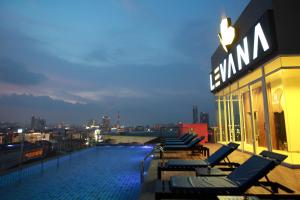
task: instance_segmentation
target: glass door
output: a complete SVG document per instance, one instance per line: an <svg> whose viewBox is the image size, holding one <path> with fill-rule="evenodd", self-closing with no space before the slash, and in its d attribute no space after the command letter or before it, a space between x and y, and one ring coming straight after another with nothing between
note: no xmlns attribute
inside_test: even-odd
<svg viewBox="0 0 300 200"><path fill-rule="evenodd" d="M233 134L233 140L236 142L240 142L241 140L241 128L240 124L241 124L239 101L239 96L237 94L233 94L232 97L231 103L232 111L232 116Z"/></svg>
<svg viewBox="0 0 300 200"><path fill-rule="evenodd" d="M240 95L241 103L240 108L241 106L242 122L243 122L241 127L243 134L243 146L244 150L251 152L254 152L253 145L253 125L252 120L251 103L251 99L250 94L249 87L245 87L240 90Z"/></svg>
<svg viewBox="0 0 300 200"><path fill-rule="evenodd" d="M227 97L226 95L226 106L227 114L226 112L227 118L227 142L232 141L233 141L234 135L234 130L232 113L231 96L232 95L228 95Z"/></svg>
<svg viewBox="0 0 300 200"><path fill-rule="evenodd" d="M264 105L263 96L262 85L261 81L257 82L257 83L250 85L250 89L252 105L252 115L253 125L254 141L256 152L257 153L267 148L266 134L265 125L266 127L265 118Z"/></svg>
<svg viewBox="0 0 300 200"><path fill-rule="evenodd" d="M232 141L239 142L241 141L240 120L240 114L239 103L238 94L237 96L234 92L233 94L229 95L226 97L227 113L227 137L228 141Z"/></svg>
<svg viewBox="0 0 300 200"><path fill-rule="evenodd" d="M227 140L226 141L227 135L227 127L226 129L227 124L226 109L226 101L225 97L220 97L220 114L219 112L221 124L220 125L221 141L222 142L226 142Z"/></svg>

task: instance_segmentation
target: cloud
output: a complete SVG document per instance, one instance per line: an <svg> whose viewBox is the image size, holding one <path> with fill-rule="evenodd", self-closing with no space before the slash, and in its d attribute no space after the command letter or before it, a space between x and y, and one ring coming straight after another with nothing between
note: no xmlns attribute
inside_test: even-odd
<svg viewBox="0 0 300 200"><path fill-rule="evenodd" d="M126 125L151 124L183 121L184 122L190 122L192 119L192 114L191 105L200 105L199 110L207 112L212 112L212 106L207 106L207 102L213 102L213 99L207 95L203 98L200 98L200 93L178 92L178 94L172 94L163 92L161 93L158 92L156 96L148 98L122 97L106 97L100 102L90 102L85 104L71 103L51 98L48 96L38 96L21 94L19 95L16 94L0 96L0 120L7 121L29 122L31 116L35 115L46 119L48 123L64 122L73 123L82 123L89 119L99 119L104 114L112 117L113 124L118 111L121 113L121 123Z"/></svg>
<svg viewBox="0 0 300 200"><path fill-rule="evenodd" d="M77 122L106 113L114 117L119 110L124 121L143 124L148 123L186 121L191 121L191 105L204 105L201 110L209 109L213 101L209 94L208 72L210 60L210 54L207 49L214 47L209 43L214 38L209 38L205 30L210 28L209 23L199 23L195 21L188 21L181 25L178 32L172 29L163 36L155 31L150 31L148 21L159 21L157 20L149 20L142 26L134 26L141 23L137 22L130 25L126 33L118 32L106 41L105 37L99 37L90 45L86 42L87 36L81 38L83 50L76 55L70 54L64 49L54 48L53 40L57 43L56 35L48 34L52 38L38 37L43 33L39 28L31 30L27 24L32 22L24 22L20 25L8 25L10 21L6 20L7 24L0 23L0 55L10 60L4 66L0 65L0 73L6 72L0 75L0 81L5 82L0 85L0 119L24 122L24 119L29 119L32 114L40 115L50 121L68 121ZM134 11L137 2L126 0L120 3L125 3L128 11ZM175 34L170 46L164 43ZM64 41L62 46L71 44ZM77 45L69 47L76 49ZM10 95L15 92L19 95ZM154 22L151 27L156 27ZM140 20L144 22L144 18ZM2 98L6 94L10 94Z"/></svg>
<svg viewBox="0 0 300 200"><path fill-rule="evenodd" d="M0 81L17 85L36 85L48 79L46 76L42 74L29 71L25 66L20 63L15 62L9 59L1 59L0 62L0 72L1 70L0 77Z"/></svg>
<svg viewBox="0 0 300 200"><path fill-rule="evenodd" d="M206 63L208 69L210 62L210 57L216 44L215 43L217 36L212 36L214 28L213 22L208 20L203 19L201 20L191 20L187 21L181 25L171 41L171 46L183 55L187 57L193 61L198 63L202 61Z"/></svg>
<svg viewBox="0 0 300 200"><path fill-rule="evenodd" d="M61 121L72 123L81 123L88 119L96 117L99 110L103 110L100 105L94 105L74 104L58 100L53 99L47 96L20 95L12 94L14 95L6 95L0 97L0 120L9 121L17 121L22 122L29 121L30 117L33 115L39 116L45 118L49 122L63 122Z"/></svg>
<svg viewBox="0 0 300 200"><path fill-rule="evenodd" d="M99 90L94 91L90 91L86 90L87 91L81 91L73 93L74 96L78 96L84 99L87 99L93 101L100 101L104 99L111 98L145 98L149 96L145 93L146 92L139 90L141 91L131 88L124 88L120 87L118 88L114 87L112 88L106 88Z"/></svg>
<svg viewBox="0 0 300 200"><path fill-rule="evenodd" d="M126 50L124 50L124 48L117 47L115 48L108 48L104 46L106 45L98 45L101 46L97 48L92 50L87 54L83 60L85 61L83 62L78 62L83 64L86 63L89 65L99 67L113 67L118 64L126 62L126 61L130 55L126 54Z"/></svg>
<svg viewBox="0 0 300 200"><path fill-rule="evenodd" d="M106 50L104 49L97 49L91 52L87 55L86 60L91 61L109 62L111 58L110 57L110 56Z"/></svg>

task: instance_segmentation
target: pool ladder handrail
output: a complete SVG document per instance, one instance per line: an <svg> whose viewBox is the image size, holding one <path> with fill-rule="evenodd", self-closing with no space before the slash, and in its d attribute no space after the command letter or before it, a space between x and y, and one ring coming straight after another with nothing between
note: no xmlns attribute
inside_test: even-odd
<svg viewBox="0 0 300 200"><path fill-rule="evenodd" d="M145 182L144 181L144 164L146 160L149 156L154 155L152 154L156 151L154 150L159 150L160 154L160 157L163 161L164 163L164 150L162 146L158 145L156 145L151 151L151 152L147 154L141 162L140 167L140 175L141 183Z"/></svg>

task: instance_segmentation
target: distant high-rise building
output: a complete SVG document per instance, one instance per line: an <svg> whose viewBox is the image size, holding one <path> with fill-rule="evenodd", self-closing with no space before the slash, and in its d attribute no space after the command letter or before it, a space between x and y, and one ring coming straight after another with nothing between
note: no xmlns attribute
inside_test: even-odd
<svg viewBox="0 0 300 200"><path fill-rule="evenodd" d="M198 108L195 104L193 107L193 123L198 123L199 122L198 115Z"/></svg>
<svg viewBox="0 0 300 200"><path fill-rule="evenodd" d="M105 116L102 117L102 129L105 131L109 131L110 127L110 117L105 115Z"/></svg>
<svg viewBox="0 0 300 200"><path fill-rule="evenodd" d="M44 119L39 118L35 118L35 116L32 116L31 119L31 129L34 130L41 130L39 131L45 130L46 124L46 120Z"/></svg>
<svg viewBox="0 0 300 200"><path fill-rule="evenodd" d="M35 120L36 122L35 117L36 116L32 116L31 119L31 129L34 129L35 125Z"/></svg>
<svg viewBox="0 0 300 200"><path fill-rule="evenodd" d="M204 112L200 112L200 123L207 123L209 126L209 114Z"/></svg>
<svg viewBox="0 0 300 200"><path fill-rule="evenodd" d="M116 128L120 128L120 112L118 111L116 123Z"/></svg>

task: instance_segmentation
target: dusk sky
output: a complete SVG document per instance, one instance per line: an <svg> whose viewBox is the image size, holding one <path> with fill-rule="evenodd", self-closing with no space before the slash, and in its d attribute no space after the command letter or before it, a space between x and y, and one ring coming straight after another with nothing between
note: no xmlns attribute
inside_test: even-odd
<svg viewBox="0 0 300 200"><path fill-rule="evenodd" d="M219 44L217 36L221 17L225 15L231 17L234 22L249 2L249 0L115 0L28 0L24 1L10 0L0 0L0 121L23 122L29 122L32 115L46 119L48 123L58 122L81 123L89 119L99 119L103 115L109 115L114 121L119 110L122 124L129 125L141 125L174 122L192 122L192 105L198 105L198 111L209 112L212 122L214 117L214 99L209 89L210 57Z"/></svg>

